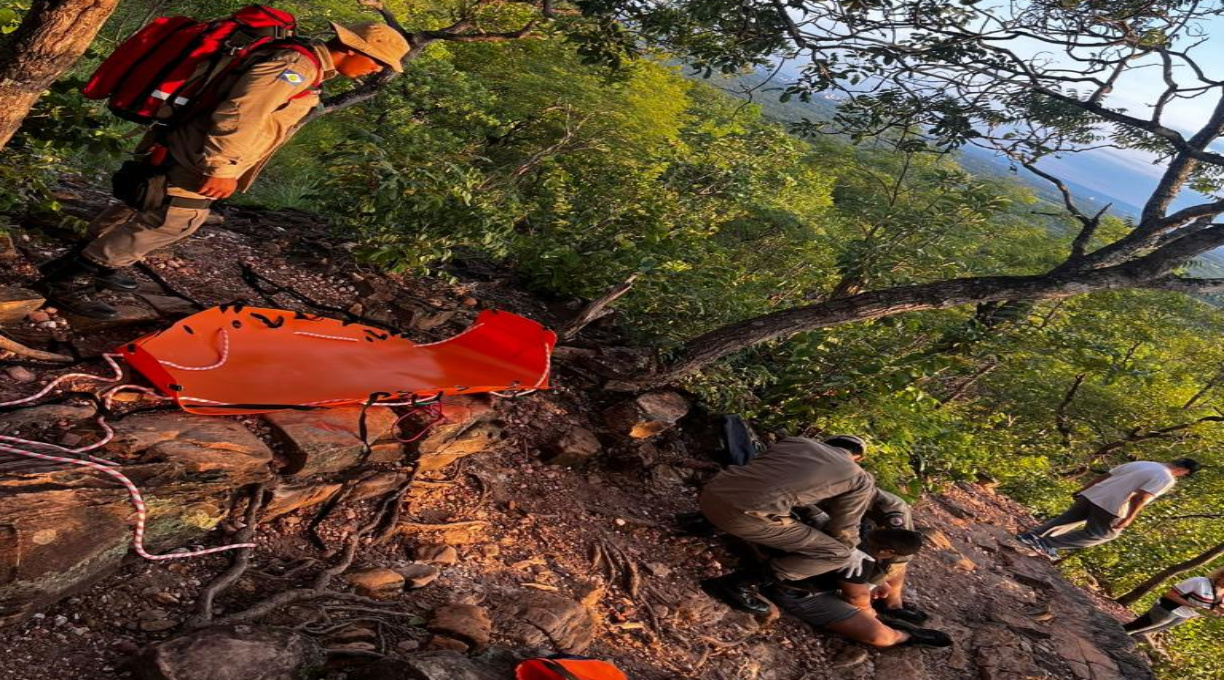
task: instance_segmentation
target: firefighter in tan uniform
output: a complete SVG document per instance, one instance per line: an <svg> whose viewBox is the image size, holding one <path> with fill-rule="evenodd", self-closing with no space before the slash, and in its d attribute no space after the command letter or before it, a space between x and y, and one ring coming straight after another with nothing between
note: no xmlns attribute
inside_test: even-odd
<svg viewBox="0 0 1224 680"><path fill-rule="evenodd" d="M865 443L858 437L843 435L820 441L798 437L783 439L746 464L722 471L706 485L699 499L700 510L715 526L741 539L782 552L770 560L765 570L745 569L702 582L703 590L741 610L764 613L769 607L754 594L755 587L777 581L797 581L841 569L861 572L866 555L858 550L860 523L877 494L873 477L857 464L865 452ZM820 530L799 520L796 510L815 505L829 515Z"/></svg>
<svg viewBox="0 0 1224 680"><path fill-rule="evenodd" d="M271 49L218 85L225 94L211 115L200 115L158 137L167 150L170 166L165 176L165 198L158 207L142 211L119 205L102 212L90 225L91 242L41 266L47 298L66 311L91 318L115 318L118 310L92 296L98 287L121 291L136 290L138 283L118 270L141 261L150 252L184 239L199 229L209 215L211 203L248 189L267 161L297 130L305 117L320 104L319 91L311 89L315 83L340 75L355 79L390 68L402 73L401 62L410 49L405 38L384 23L364 23L349 28L332 23L337 37L311 46L322 73L309 56L290 49Z"/></svg>

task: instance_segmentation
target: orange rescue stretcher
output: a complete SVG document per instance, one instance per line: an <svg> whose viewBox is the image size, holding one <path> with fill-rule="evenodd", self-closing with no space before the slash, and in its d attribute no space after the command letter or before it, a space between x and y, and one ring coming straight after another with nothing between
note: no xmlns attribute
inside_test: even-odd
<svg viewBox="0 0 1224 680"><path fill-rule="evenodd" d="M548 387L551 354L556 340L555 334L530 319L505 312L483 311L468 330L438 343L418 344L393 331L291 311L235 305L212 308L182 319L170 327L130 342L118 349L128 364L187 412L208 415L252 414L278 410L324 408L344 405L427 401L446 395L494 392L506 396Z"/></svg>

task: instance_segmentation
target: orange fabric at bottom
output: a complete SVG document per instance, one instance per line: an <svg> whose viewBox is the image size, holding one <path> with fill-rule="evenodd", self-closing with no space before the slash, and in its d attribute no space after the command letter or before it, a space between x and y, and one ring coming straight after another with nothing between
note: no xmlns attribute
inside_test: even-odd
<svg viewBox="0 0 1224 680"><path fill-rule="evenodd" d="M563 666L567 671L580 680L628 680L624 673L611 664L603 661L583 659L530 659L519 664L516 670L516 680L564 680L564 676L558 673L554 668L550 667L550 662Z"/></svg>

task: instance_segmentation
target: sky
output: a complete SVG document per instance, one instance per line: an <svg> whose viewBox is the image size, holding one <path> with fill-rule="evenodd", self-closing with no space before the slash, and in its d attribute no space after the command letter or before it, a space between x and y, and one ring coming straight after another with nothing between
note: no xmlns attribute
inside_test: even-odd
<svg viewBox="0 0 1224 680"><path fill-rule="evenodd" d="M1163 164L1155 164L1156 156L1139 150L1099 149L1068 154L1058 158L1048 158L1039 163L1040 167L1108 196L1133 204L1140 204L1154 188L1164 168ZM1123 109L1138 117L1150 118L1152 105L1165 87L1157 60L1153 59L1152 66L1131 70L1119 81L1105 103L1112 108ZM1208 119L1221 94L1214 92L1192 100L1176 100L1167 106L1162 117L1163 123L1190 136ZM1224 79L1224 17L1201 23L1205 35L1217 37L1194 48L1192 53L1209 76ZM1035 56L1042 52L1039 43L1017 40L1011 47L1020 53ZM1176 207L1199 202L1203 197L1188 191L1175 203ZM1184 67L1177 72L1179 82L1190 83L1189 70ZM802 63L794 63L794 67L787 65L783 70L784 75L790 75ZM1224 143L1217 141L1212 147L1224 153Z"/></svg>
<svg viewBox="0 0 1224 680"><path fill-rule="evenodd" d="M1138 202L1154 188L1164 169L1163 164L1154 163L1156 156L1139 150L1101 149L1069 154L1062 158L1048 159L1038 165L1046 170L1057 173L1101 193L1134 203ZM1111 108L1124 109L1130 114L1145 118L1150 117L1153 104L1165 87L1159 67L1133 69L1120 81L1106 102ZM1206 122L1222 95L1217 91L1192 100L1177 100L1169 104L1162 117L1163 124L1190 136ZM1209 36L1219 36L1194 48L1192 54L1209 77L1224 79L1224 17L1202 23L1204 32ZM1188 191L1177 202L1178 207L1199 201L1203 197ZM1175 78L1182 83L1192 82L1188 68L1183 67L1176 72ZM1224 151L1224 143L1217 141L1212 146L1213 150Z"/></svg>

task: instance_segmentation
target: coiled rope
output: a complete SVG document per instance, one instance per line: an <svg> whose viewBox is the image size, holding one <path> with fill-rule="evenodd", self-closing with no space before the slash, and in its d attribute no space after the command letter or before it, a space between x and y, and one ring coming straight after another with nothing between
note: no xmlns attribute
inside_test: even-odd
<svg viewBox="0 0 1224 680"><path fill-rule="evenodd" d="M143 558L154 561L191 558L237 549L257 547L255 543L241 543L194 551L178 552L159 555L150 553L143 547L148 515L147 506L139 489L127 476L117 470L117 463L92 456L87 453L100 448L113 440L115 432L106 421L104 413L100 413L95 421L103 430L103 437L93 444L73 449L48 443L0 435L0 452L61 464L86 467L111 477L125 487L136 513L135 525L133 531L133 549ZM115 372L113 378L83 373L66 374L55 379L34 395L7 402L0 402L0 407L15 406L32 402L48 394L67 379L84 378L106 382L118 382L123 376L123 371L116 361L118 354L103 354L104 358ZM141 385L121 384L108 389L102 396L104 411L109 409L115 395L122 391L138 391L162 400L168 399ZM47 449L84 457L73 458L30 451L29 447ZM223 363L226 343L223 336L222 364Z"/></svg>

